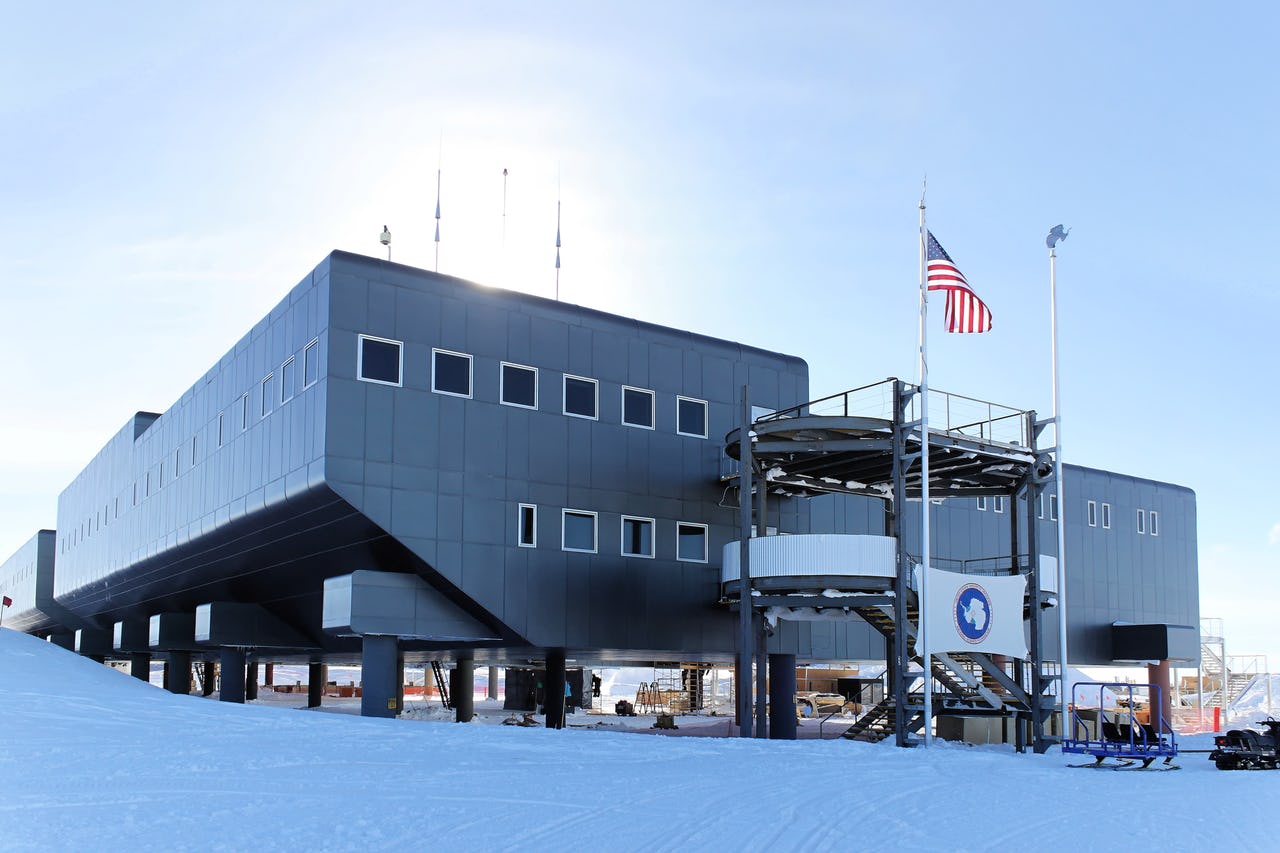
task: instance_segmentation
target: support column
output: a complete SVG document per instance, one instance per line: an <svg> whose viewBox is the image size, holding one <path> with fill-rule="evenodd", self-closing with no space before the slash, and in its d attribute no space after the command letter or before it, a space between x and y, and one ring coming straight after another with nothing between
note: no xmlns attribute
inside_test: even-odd
<svg viewBox="0 0 1280 853"><path fill-rule="evenodd" d="M361 715L368 717L395 717L399 711L398 703L399 681L403 679L400 665L398 638L394 636L376 635L364 635L362 643L362 690Z"/></svg>
<svg viewBox="0 0 1280 853"><path fill-rule="evenodd" d="M243 649L235 648L223 648L220 652L220 667L221 673L220 700L224 702L245 703L245 693L246 655Z"/></svg>
<svg viewBox="0 0 1280 853"><path fill-rule="evenodd" d="M320 662L310 662L308 669L308 708L316 708L321 707L326 681L326 667Z"/></svg>
<svg viewBox="0 0 1280 853"><path fill-rule="evenodd" d="M1164 660L1157 663L1147 665L1148 681L1160 689L1160 697L1158 705L1153 695L1149 704L1150 712L1150 723L1160 733L1171 731L1171 702L1170 677L1171 673L1169 660ZM1161 720L1165 721L1162 726Z"/></svg>
<svg viewBox="0 0 1280 853"><path fill-rule="evenodd" d="M215 688L217 665L213 660L207 660L203 663L202 672L202 696L207 697L212 695Z"/></svg>
<svg viewBox="0 0 1280 853"><path fill-rule="evenodd" d="M560 729L564 727L566 671L566 656L564 650L554 650L548 654L545 676L543 680L545 688L545 703L546 719L545 724L547 728Z"/></svg>
<svg viewBox="0 0 1280 853"><path fill-rule="evenodd" d="M186 651L170 651L168 655L165 686L169 692L181 695L189 694L191 687L191 653Z"/></svg>
<svg viewBox="0 0 1280 853"><path fill-rule="evenodd" d="M499 667L493 666L488 666L487 691L487 699L494 700L498 699L498 684L500 676Z"/></svg>
<svg viewBox="0 0 1280 853"><path fill-rule="evenodd" d="M145 681L150 681L151 654L144 652L142 653L130 653L128 657L129 661L129 672L131 676L137 679Z"/></svg>
<svg viewBox="0 0 1280 853"><path fill-rule="evenodd" d="M256 659L248 662L245 679L245 698L247 701L256 700L258 697L258 678L259 666Z"/></svg>
<svg viewBox="0 0 1280 853"><path fill-rule="evenodd" d="M797 727L795 695L796 691L796 656L791 654L768 654L769 682L769 739L793 740L797 738Z"/></svg>
<svg viewBox="0 0 1280 853"><path fill-rule="evenodd" d="M455 667L451 672L450 695L455 711L455 721L461 723L470 722L474 716L474 661L472 657L458 657Z"/></svg>
<svg viewBox="0 0 1280 853"><path fill-rule="evenodd" d="M768 738L768 712L766 698L768 694L767 640L766 622L762 613L755 620L757 628L757 647L755 657L756 666L755 670L756 684L756 703L755 738Z"/></svg>

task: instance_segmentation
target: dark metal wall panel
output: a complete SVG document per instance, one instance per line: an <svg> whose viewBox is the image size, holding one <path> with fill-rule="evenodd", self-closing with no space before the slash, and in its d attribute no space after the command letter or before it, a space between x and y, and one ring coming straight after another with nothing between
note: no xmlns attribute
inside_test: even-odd
<svg viewBox="0 0 1280 853"><path fill-rule="evenodd" d="M282 504L318 482L316 466L323 460L327 326L327 261L306 277L169 408L161 414L140 413L125 424L59 497L55 596L74 611L81 597L102 598L108 577L117 582L130 579L133 567L142 561L176 556L213 531L249 514ZM304 388L304 351L314 340L318 382ZM289 389L282 395L283 366L290 357L294 359ZM263 415L263 379L269 376L267 413ZM242 429L242 399L248 393L247 426Z"/></svg>
<svg viewBox="0 0 1280 853"><path fill-rule="evenodd" d="M779 408L807 400L807 369L803 361L539 298L476 287L466 282L338 253L332 259L332 325L327 443L329 483L380 525L380 510L370 505L375 459L394 461L388 529L431 565L442 580L520 633L533 645L726 653L732 650L732 614L718 607L719 549L737 535L734 508L721 505L721 439L735 425L738 384L750 376L757 405ZM404 342L404 387L376 386L356 380L356 340L361 333ZM471 398L432 393L432 347L472 356ZM504 360L538 369L537 410L501 405L499 375ZM561 511L566 508L597 512L597 549L594 555L561 551ZM591 420L562 414L564 374L598 380L598 418ZM654 518L654 559L621 556L621 516ZM689 563L676 560L676 524L681 521L709 524L707 563ZM622 385L654 391L654 429L622 424ZM676 435L676 395L708 401L708 438ZM537 505L537 548L517 547L517 507L521 502ZM394 314L375 307L394 303Z"/></svg>

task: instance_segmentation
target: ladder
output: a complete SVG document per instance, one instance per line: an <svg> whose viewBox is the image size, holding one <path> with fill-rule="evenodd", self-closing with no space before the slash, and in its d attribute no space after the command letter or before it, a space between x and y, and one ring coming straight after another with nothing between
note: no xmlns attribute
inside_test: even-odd
<svg viewBox="0 0 1280 853"><path fill-rule="evenodd" d="M440 662L432 660L432 668L437 686L440 695L443 708L452 710L452 706L449 695L447 674L444 670Z"/></svg>

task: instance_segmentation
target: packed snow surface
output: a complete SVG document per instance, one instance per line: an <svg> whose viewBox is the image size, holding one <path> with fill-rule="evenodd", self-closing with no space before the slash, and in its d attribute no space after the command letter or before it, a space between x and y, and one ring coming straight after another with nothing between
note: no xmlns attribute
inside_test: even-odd
<svg viewBox="0 0 1280 853"><path fill-rule="evenodd" d="M383 850L452 847L492 850L830 850L858 847L920 851L997 850L1277 850L1273 807L1280 799L1280 771L1217 772L1204 754L1183 753L1177 773L1068 769L1077 756L1016 754L1012 750L940 744L928 750L830 740L772 741L678 737L645 737L593 727L560 730L363 718L262 704L239 705L171 694L26 635L0 628L0 792L0 850ZM1207 737L1185 739L1183 747L1208 749ZM614 719L579 714L573 725Z"/></svg>

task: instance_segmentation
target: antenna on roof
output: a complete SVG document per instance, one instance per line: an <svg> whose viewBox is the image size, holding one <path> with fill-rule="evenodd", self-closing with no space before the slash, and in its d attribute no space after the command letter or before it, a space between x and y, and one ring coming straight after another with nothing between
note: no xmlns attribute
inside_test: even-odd
<svg viewBox="0 0 1280 853"><path fill-rule="evenodd" d="M439 249L440 245L441 193L442 154L443 138L443 129L440 136L440 144L438 154L437 185L437 195L435 213L435 233L434 237L435 247L435 267L434 271L438 273L439 269Z"/></svg>
<svg viewBox="0 0 1280 853"><path fill-rule="evenodd" d="M391 239L391 235L386 225L384 225L384 228L379 238L382 245L387 246L387 258L389 262L391 259L391 251L390 247Z"/></svg>
<svg viewBox="0 0 1280 853"><path fill-rule="evenodd" d="M503 183L503 195L502 218L502 229L501 234L502 248L505 249L506 222L507 212L507 194L508 168L502 169Z"/></svg>
<svg viewBox="0 0 1280 853"><path fill-rule="evenodd" d="M556 249L555 262L555 297L558 302L560 298L560 280L561 257L560 251L561 247L561 214L560 181L559 169L558 168L557 189L557 224L555 245Z"/></svg>

